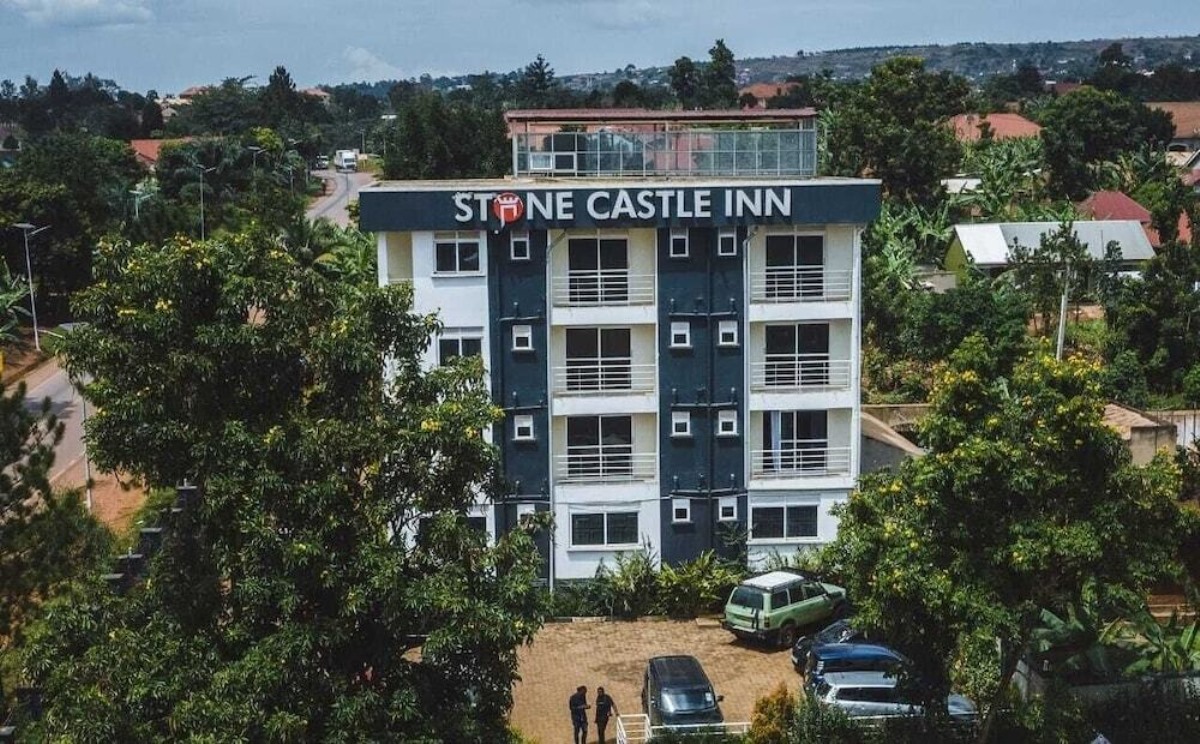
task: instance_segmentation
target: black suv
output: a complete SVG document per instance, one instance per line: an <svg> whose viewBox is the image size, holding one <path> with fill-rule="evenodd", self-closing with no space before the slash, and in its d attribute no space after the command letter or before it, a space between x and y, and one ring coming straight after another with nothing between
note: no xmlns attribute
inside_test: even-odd
<svg viewBox="0 0 1200 744"><path fill-rule="evenodd" d="M656 657L649 660L645 674L642 695L643 710L649 716L651 726L688 727L723 723L723 715L719 706L722 697L715 694L712 685L698 660L691 656L678 655Z"/></svg>

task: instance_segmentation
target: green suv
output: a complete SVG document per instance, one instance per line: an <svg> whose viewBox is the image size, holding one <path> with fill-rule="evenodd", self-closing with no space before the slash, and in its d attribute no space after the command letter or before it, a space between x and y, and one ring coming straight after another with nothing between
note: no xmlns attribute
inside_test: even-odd
<svg viewBox="0 0 1200 744"><path fill-rule="evenodd" d="M734 588L726 605L722 626L740 638L761 640L789 647L793 646L802 628L842 617L849 612L845 589L829 584L825 584L799 572L787 570L777 570L747 579Z"/></svg>

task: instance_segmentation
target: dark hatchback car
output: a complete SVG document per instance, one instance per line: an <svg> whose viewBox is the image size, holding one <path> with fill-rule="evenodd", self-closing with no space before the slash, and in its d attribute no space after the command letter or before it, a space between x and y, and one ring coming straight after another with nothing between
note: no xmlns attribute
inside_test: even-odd
<svg viewBox="0 0 1200 744"><path fill-rule="evenodd" d="M867 633L855 627L851 619L840 619L826 626L817 632L812 634L801 636L793 646L791 658L793 665L797 672L803 671L809 651L814 645L829 644L854 643L872 640Z"/></svg>
<svg viewBox="0 0 1200 744"><path fill-rule="evenodd" d="M813 646L809 651L804 669L806 686L812 686L818 683L822 675L843 672L875 671L897 673L908 665L908 659L898 652L883 645L860 643L834 643Z"/></svg>
<svg viewBox="0 0 1200 744"><path fill-rule="evenodd" d="M712 685L698 660L691 656L678 655L657 657L650 659L645 673L642 694L643 711L649 716L652 726L678 727L693 730L691 727L723 723L723 715L719 706L722 697L715 694Z"/></svg>

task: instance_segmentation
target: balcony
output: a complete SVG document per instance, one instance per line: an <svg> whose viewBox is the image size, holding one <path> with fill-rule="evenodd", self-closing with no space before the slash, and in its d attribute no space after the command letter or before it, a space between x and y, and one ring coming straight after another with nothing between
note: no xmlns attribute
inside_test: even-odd
<svg viewBox="0 0 1200 744"><path fill-rule="evenodd" d="M569 270L566 276L555 276L552 280L552 300L556 307L588 307L611 306L654 305L655 299L655 277L651 275L634 275L623 269Z"/></svg>
<svg viewBox="0 0 1200 744"><path fill-rule="evenodd" d="M567 455L555 455L555 475L559 483L578 484L622 483L654 480L656 476L655 453L634 453L632 445L578 445L567 447Z"/></svg>
<svg viewBox="0 0 1200 744"><path fill-rule="evenodd" d="M697 129L650 132L564 132L550 134L517 133L513 139L515 176L555 175L601 177L713 177L718 176L811 178L816 174L817 150L815 123L809 119L797 128L742 130Z"/></svg>
<svg viewBox="0 0 1200 744"><path fill-rule="evenodd" d="M851 299L852 273L848 270L830 270L820 266L785 266L781 267L769 267L751 276L751 301L768 303L845 301Z"/></svg>
<svg viewBox="0 0 1200 744"><path fill-rule="evenodd" d="M627 392L634 393L651 392L655 389L655 364L633 364L629 357L617 358L567 360L566 366L553 367L553 391L560 395L584 395L598 393L616 393Z"/></svg>
<svg viewBox="0 0 1200 744"><path fill-rule="evenodd" d="M829 447L826 440L797 440L784 448L773 450L755 450L751 452L752 459L751 468L752 478L799 478L849 475L850 470L851 451L849 447Z"/></svg>
<svg viewBox="0 0 1200 744"><path fill-rule="evenodd" d="M751 390L761 392L778 392L796 390L807 392L849 389L851 376L851 365L849 360L831 360L826 354L766 354L764 360L751 363Z"/></svg>

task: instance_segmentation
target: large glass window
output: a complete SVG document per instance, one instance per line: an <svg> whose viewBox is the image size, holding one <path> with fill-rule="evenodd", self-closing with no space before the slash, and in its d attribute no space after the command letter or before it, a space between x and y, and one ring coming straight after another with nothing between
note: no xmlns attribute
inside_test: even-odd
<svg viewBox="0 0 1200 744"><path fill-rule="evenodd" d="M438 363L443 366L447 365L454 359L462 357L481 356L482 342L481 336L477 336L464 333L463 334L445 335L438 340Z"/></svg>
<svg viewBox="0 0 1200 744"><path fill-rule="evenodd" d="M571 515L571 543L572 547L636 545L638 541L638 512L609 512L607 513L577 513Z"/></svg>
<svg viewBox="0 0 1200 744"><path fill-rule="evenodd" d="M611 238L573 238L568 241L568 255L569 299L572 304L626 303L629 298L629 277L628 244L625 238L615 237Z"/></svg>
<svg viewBox="0 0 1200 744"><path fill-rule="evenodd" d="M771 387L801 387L807 385L826 385L829 379L829 323L804 323L803 324L769 325L765 326L765 360L766 364L765 383Z"/></svg>
<svg viewBox="0 0 1200 744"><path fill-rule="evenodd" d="M765 240L766 250L766 262L767 296L776 299L791 299L820 298L823 293L824 239L819 235L768 235Z"/></svg>
<svg viewBox="0 0 1200 744"><path fill-rule="evenodd" d="M632 416L576 416L567 418L567 469L569 478L602 478L632 474Z"/></svg>
<svg viewBox="0 0 1200 744"><path fill-rule="evenodd" d="M827 432L827 410L809 411L768 411L763 414L763 441L767 448L764 458L764 469L777 471L806 470L826 470L829 451Z"/></svg>
<svg viewBox="0 0 1200 744"><path fill-rule="evenodd" d="M817 505L787 505L783 506L752 506L750 539L778 539L809 538L818 536L818 520Z"/></svg>
<svg viewBox="0 0 1200 744"><path fill-rule="evenodd" d="M435 272L439 274L466 273L476 273L481 270L480 253L480 245L477 234L472 233L466 234L440 233L435 236Z"/></svg>
<svg viewBox="0 0 1200 744"><path fill-rule="evenodd" d="M567 390L574 391L630 390L632 384L631 330L626 328L568 328L566 332L566 344Z"/></svg>

